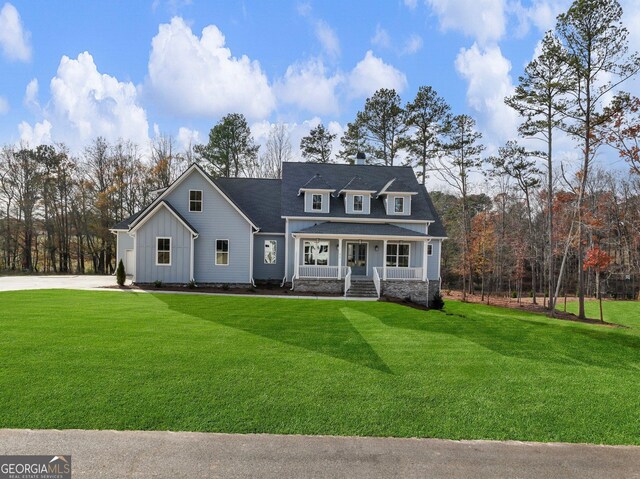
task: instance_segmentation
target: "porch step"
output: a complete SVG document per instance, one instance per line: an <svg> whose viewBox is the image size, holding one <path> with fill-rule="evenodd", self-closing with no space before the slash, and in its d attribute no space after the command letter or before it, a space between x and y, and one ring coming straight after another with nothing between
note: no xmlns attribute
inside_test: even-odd
<svg viewBox="0 0 640 479"><path fill-rule="evenodd" d="M353 280L349 289L346 294L347 297L373 298L377 298L377 293L373 281L369 280Z"/></svg>

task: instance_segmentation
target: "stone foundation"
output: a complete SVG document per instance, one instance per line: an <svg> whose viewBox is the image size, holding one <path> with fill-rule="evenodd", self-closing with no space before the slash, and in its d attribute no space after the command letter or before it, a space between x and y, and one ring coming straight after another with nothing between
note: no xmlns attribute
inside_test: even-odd
<svg viewBox="0 0 640 479"><path fill-rule="evenodd" d="M344 294L344 280L327 280L305 279L296 279L294 282L294 291L305 292L327 293L334 294Z"/></svg>
<svg viewBox="0 0 640 479"><path fill-rule="evenodd" d="M430 287L427 287L427 282L417 281L411 281L383 280L381 283L381 294L387 296L410 301L422 305L429 306L433 297L439 289L439 281L435 280L428 281Z"/></svg>

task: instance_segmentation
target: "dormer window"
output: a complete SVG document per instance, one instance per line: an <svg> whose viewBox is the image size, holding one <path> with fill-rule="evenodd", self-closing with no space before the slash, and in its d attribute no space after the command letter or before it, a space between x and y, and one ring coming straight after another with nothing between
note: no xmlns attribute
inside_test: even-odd
<svg viewBox="0 0 640 479"><path fill-rule="evenodd" d="M313 194L312 197L312 210L317 211L322 211L322 195L320 194Z"/></svg>
<svg viewBox="0 0 640 479"><path fill-rule="evenodd" d="M353 211L356 212L362 212L363 210L363 195L354 195L353 198Z"/></svg>
<svg viewBox="0 0 640 479"><path fill-rule="evenodd" d="M405 213L404 212L404 202L405 198L403 197L395 197L394 202L394 213L399 214Z"/></svg>

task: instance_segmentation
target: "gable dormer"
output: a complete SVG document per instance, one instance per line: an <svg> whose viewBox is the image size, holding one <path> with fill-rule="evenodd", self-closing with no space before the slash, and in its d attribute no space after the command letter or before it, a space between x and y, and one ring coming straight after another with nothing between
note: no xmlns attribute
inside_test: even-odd
<svg viewBox="0 0 640 479"><path fill-rule="evenodd" d="M369 186L363 179L358 176L354 176L339 192L337 196L344 195L345 213L351 215L369 215L371 208L371 197L376 191Z"/></svg>
<svg viewBox="0 0 640 479"><path fill-rule="evenodd" d="M328 214L330 211L330 198L335 189L331 188L321 175L316 174L301 187L298 192L298 196L304 194L304 211L307 213L317 213Z"/></svg>
<svg viewBox="0 0 640 479"><path fill-rule="evenodd" d="M376 198L382 197L385 206L386 214L390 216L407 216L411 215L411 201L413 196L419 194L415 191L395 178L387 182L377 195Z"/></svg>

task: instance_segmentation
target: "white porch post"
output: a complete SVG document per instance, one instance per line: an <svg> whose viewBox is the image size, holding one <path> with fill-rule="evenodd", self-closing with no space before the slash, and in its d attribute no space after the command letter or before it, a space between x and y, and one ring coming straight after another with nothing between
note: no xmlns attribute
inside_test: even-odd
<svg viewBox="0 0 640 479"><path fill-rule="evenodd" d="M295 237L295 243L294 264L294 278L297 279L299 275L299 268L300 262L299 257L300 243L300 239L299 237Z"/></svg>
<svg viewBox="0 0 640 479"><path fill-rule="evenodd" d="M427 279L428 254L428 245L430 241L431 240L424 240L423 247L423 252L422 277L422 281L426 281Z"/></svg>
<svg viewBox="0 0 640 479"><path fill-rule="evenodd" d="M338 237L338 280L342 279L341 269L342 263L342 239Z"/></svg>
<svg viewBox="0 0 640 479"><path fill-rule="evenodd" d="M387 239L384 240L383 249L383 277L382 279L386 281L387 279L387 270L386 259L387 243Z"/></svg>

